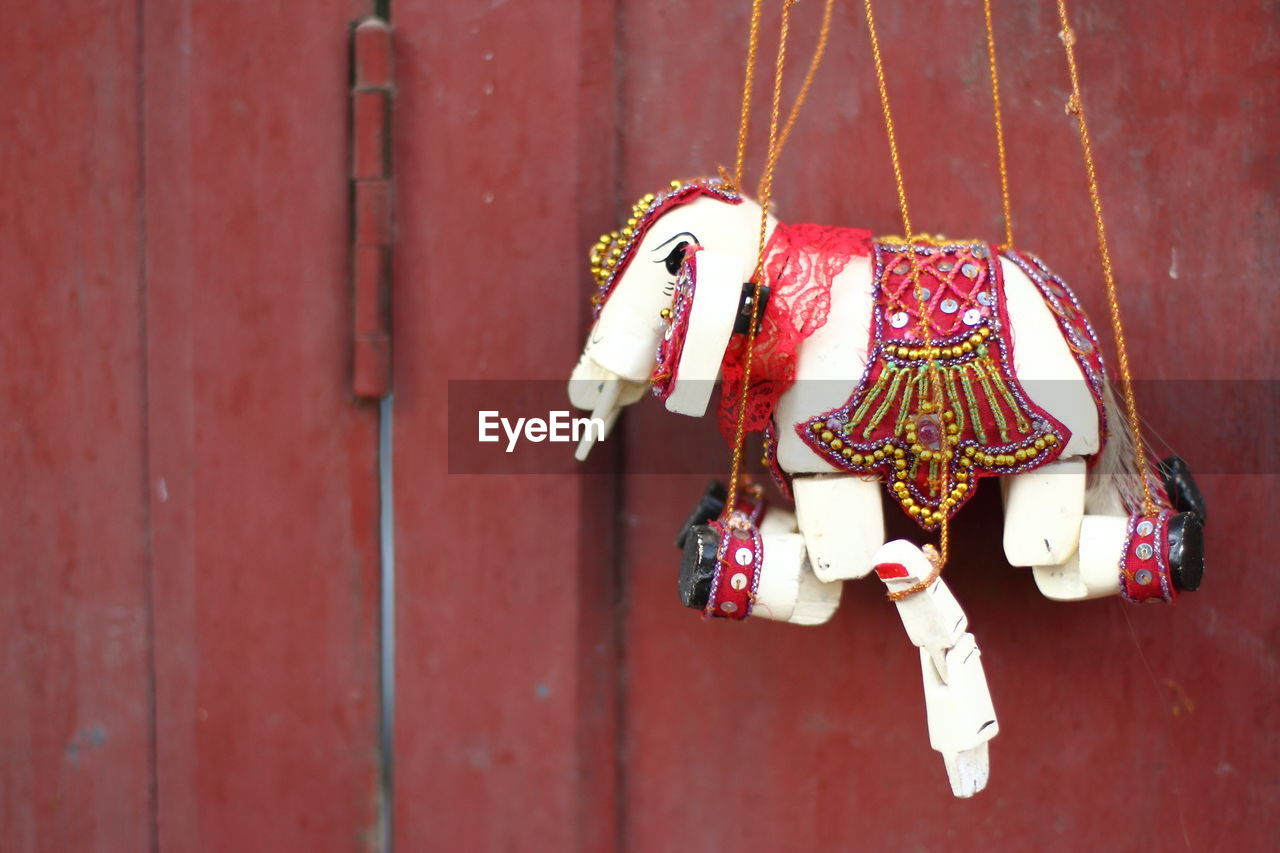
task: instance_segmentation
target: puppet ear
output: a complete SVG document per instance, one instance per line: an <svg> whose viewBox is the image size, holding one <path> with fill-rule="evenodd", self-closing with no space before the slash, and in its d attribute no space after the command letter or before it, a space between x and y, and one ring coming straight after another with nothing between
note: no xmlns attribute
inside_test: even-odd
<svg viewBox="0 0 1280 853"><path fill-rule="evenodd" d="M707 409L733 329L742 292L745 264L739 256L729 253L701 250L696 257L694 293L683 350L675 367L672 391L664 402L669 411L695 417L702 417Z"/></svg>

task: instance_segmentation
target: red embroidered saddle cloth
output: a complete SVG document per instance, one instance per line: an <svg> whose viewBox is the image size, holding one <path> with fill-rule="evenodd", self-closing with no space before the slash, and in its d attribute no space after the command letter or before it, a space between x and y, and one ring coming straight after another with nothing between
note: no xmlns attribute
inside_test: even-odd
<svg viewBox="0 0 1280 853"><path fill-rule="evenodd" d="M880 476L892 497L927 530L954 514L974 493L978 478L1030 471L1059 457L1071 434L1064 425L1029 399L1013 373L1013 346L1000 267L984 242L915 247L878 241L873 244L874 304L866 371L852 396L844 405L795 426L804 441L836 467L856 474ZM920 273L913 289L910 252L914 252Z"/></svg>

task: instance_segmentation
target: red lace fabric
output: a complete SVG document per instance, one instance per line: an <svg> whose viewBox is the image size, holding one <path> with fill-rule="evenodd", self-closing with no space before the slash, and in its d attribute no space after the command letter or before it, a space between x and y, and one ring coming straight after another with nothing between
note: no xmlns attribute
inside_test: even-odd
<svg viewBox="0 0 1280 853"><path fill-rule="evenodd" d="M795 381L797 347L826 323L830 307L832 282L854 256L870 255L872 234L867 230L807 224L789 225L778 223L771 237L766 252L765 274L772 291L755 342L745 425L746 432L763 430L770 421L779 398ZM722 385L718 416L721 432L729 443L733 442L744 371L746 335L733 336L722 364Z"/></svg>

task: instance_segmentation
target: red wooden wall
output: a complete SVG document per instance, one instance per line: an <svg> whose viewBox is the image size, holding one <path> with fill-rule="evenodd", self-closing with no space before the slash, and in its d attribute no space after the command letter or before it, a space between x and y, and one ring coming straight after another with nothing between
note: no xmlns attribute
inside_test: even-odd
<svg viewBox="0 0 1280 853"><path fill-rule="evenodd" d="M998 501L989 489L964 513L949 577L982 647L1001 722L989 791L955 802L927 740L916 656L875 582L852 584L829 626L707 624L675 602L673 534L705 476L450 475L447 380L565 378L587 318L585 250L640 193L731 160L748 3L391 3L397 53L394 474L397 647L393 802L379 783L378 577L378 409L349 395L346 150L347 24L373 9L361 0L265 4L98 0L24 7L0 36L0 452L6 484L0 503L0 850L29 851L615 850L1268 849L1280 828L1280 692L1275 653L1280 624L1266 546L1277 478L1273 268L1277 267L1280 23L1270 3L1073 2L1085 86L1145 417L1194 467L1211 504L1206 587L1172 608L1050 603L999 552ZM915 218L931 230L998 235L1000 227L979 1L877 5ZM1103 299L1052 3L995 2L1018 239L1062 272L1101 321ZM782 166L776 198L782 218L898 229L860 4L837 9L831 50ZM674 444L728 462L715 430L642 403L603 447L604 467L638 471ZM821 4L797 6L793 69L807 56ZM741 722L735 740L710 749L712 723L732 710ZM380 809L393 805L393 836L379 838Z"/></svg>
<svg viewBox="0 0 1280 853"><path fill-rule="evenodd" d="M374 850L377 840L377 408L352 403L349 390L346 170L347 27L369 4L344 0L309 4L96 2L36 4L5 16L0 55L3 320L3 491L0 530L0 643L4 660L0 707L0 849L8 851Z"/></svg>

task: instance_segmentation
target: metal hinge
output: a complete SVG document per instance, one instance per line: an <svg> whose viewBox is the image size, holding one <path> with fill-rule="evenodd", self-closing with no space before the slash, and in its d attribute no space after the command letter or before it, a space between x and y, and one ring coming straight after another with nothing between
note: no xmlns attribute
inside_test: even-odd
<svg viewBox="0 0 1280 853"><path fill-rule="evenodd" d="M379 17L367 17L358 22L352 32L352 78L350 118L352 210L351 259L353 304L352 348L353 352L352 384L356 397L376 400L391 392L391 262L393 227L391 143L391 111L393 91L393 65L390 24Z"/></svg>

